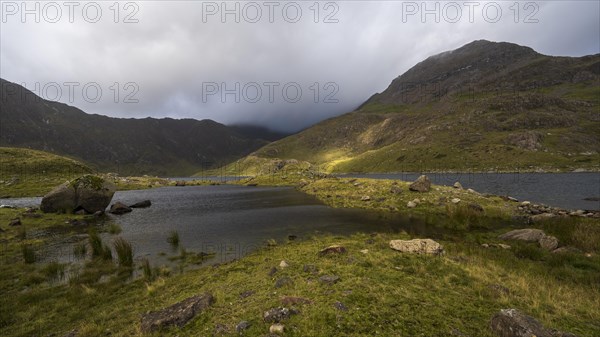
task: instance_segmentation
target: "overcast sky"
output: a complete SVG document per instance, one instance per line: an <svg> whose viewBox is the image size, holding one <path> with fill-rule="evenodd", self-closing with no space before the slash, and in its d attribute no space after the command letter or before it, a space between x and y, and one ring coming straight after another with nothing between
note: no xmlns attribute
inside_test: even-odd
<svg viewBox="0 0 600 337"><path fill-rule="evenodd" d="M430 55L457 48L474 40L506 41L529 46L541 53L550 55L581 56L600 52L600 1L560 1L504 2L427 2L425 8L418 2L383 1L281 2L227 2L224 9L221 2L165 1L121 2L117 9L113 1L103 2L27 2L24 9L19 1L2 1L2 21L0 31L0 77L21 84L44 97L76 106L87 112L125 118L160 117L210 119L226 124L249 123L287 131L296 131L323 119L353 110L373 94L384 90L393 79ZM95 94L99 88L103 96Z"/></svg>

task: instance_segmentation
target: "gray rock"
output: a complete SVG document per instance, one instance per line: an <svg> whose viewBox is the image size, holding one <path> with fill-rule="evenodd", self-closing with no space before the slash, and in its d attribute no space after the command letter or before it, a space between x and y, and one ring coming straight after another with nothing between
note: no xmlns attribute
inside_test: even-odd
<svg viewBox="0 0 600 337"><path fill-rule="evenodd" d="M44 196L41 203L40 208L44 213L59 212L65 212L69 213L78 211L82 209L91 214L100 211L104 211L109 204L116 190L115 185L98 176L87 175L69 182L62 184Z"/></svg>
<svg viewBox="0 0 600 337"><path fill-rule="evenodd" d="M347 252L346 248L342 246L338 245L333 245L323 249L319 252L319 256L332 255L339 254L343 254Z"/></svg>
<svg viewBox="0 0 600 337"><path fill-rule="evenodd" d="M288 306L302 304L310 304L313 302L310 300L302 297L290 296L285 296L281 298L281 302L284 306Z"/></svg>
<svg viewBox="0 0 600 337"><path fill-rule="evenodd" d="M412 240L391 240L389 244L392 249L405 253L424 254L431 254L438 255L443 253L443 248L440 244L433 240L429 239L414 239Z"/></svg>
<svg viewBox="0 0 600 337"><path fill-rule="evenodd" d="M285 276L278 279L277 280L275 283L275 288L281 288L281 287L293 284L293 280L289 277Z"/></svg>
<svg viewBox="0 0 600 337"><path fill-rule="evenodd" d="M20 218L15 218L10 221L8 225L11 227L17 226L21 226L22 224Z"/></svg>
<svg viewBox="0 0 600 337"><path fill-rule="evenodd" d="M129 206L131 208L146 208L151 206L151 201L149 200L143 200L145 201L138 202L134 204Z"/></svg>
<svg viewBox="0 0 600 337"><path fill-rule="evenodd" d="M326 276L321 276L319 279L320 282L327 284L332 285L340 281L340 277L335 275L324 275Z"/></svg>
<svg viewBox="0 0 600 337"><path fill-rule="evenodd" d="M277 274L278 270L276 267L272 267L268 273L269 274L267 275L272 277L276 272Z"/></svg>
<svg viewBox="0 0 600 337"><path fill-rule="evenodd" d="M505 240L519 240L529 242L538 242L541 238L545 236L545 234L542 230L536 229L526 228L528 229L520 229L511 231L506 233L499 236L500 239Z"/></svg>
<svg viewBox="0 0 600 337"><path fill-rule="evenodd" d="M236 326L236 332L240 333L247 329L251 326L251 323L247 321L240 321Z"/></svg>
<svg viewBox="0 0 600 337"><path fill-rule="evenodd" d="M277 308L273 308L263 313L263 319L265 322L278 323L282 321L283 320L287 319L291 316L298 313L298 311L294 309L290 309L283 307L279 307Z"/></svg>
<svg viewBox="0 0 600 337"><path fill-rule="evenodd" d="M458 181L454 183L453 186L455 188L459 189L463 189L463 187L460 183L460 181L459 183Z"/></svg>
<svg viewBox="0 0 600 337"><path fill-rule="evenodd" d="M431 187L431 183L429 179L426 175L422 175L416 180L410 184L409 188L411 191L422 192L427 192L429 191Z"/></svg>
<svg viewBox="0 0 600 337"><path fill-rule="evenodd" d="M215 301L214 297L210 294L204 294L191 297L159 311L149 312L143 315L141 321L141 328L142 332L147 333L157 331L170 326L175 326L182 327L189 321L195 317L196 315L210 307Z"/></svg>
<svg viewBox="0 0 600 337"><path fill-rule="evenodd" d="M549 251L553 251L558 247L559 243L557 238L553 236L545 235L547 236L542 237L538 242L541 248L542 248Z"/></svg>
<svg viewBox="0 0 600 337"><path fill-rule="evenodd" d="M303 265L303 271L309 273L315 274L318 273L318 268L314 265L307 264L309 265Z"/></svg>
<svg viewBox="0 0 600 337"><path fill-rule="evenodd" d="M349 310L342 302L336 301L333 306L334 306L335 309L342 311L347 311Z"/></svg>
<svg viewBox="0 0 600 337"><path fill-rule="evenodd" d="M120 215L131 212L132 210L131 208L124 204L120 202L116 202L115 204L111 205L109 212L113 214Z"/></svg>
<svg viewBox="0 0 600 337"><path fill-rule="evenodd" d="M285 328L283 324L276 323L276 324L271 325L269 329L269 332L273 334L276 333L283 333Z"/></svg>
<svg viewBox="0 0 600 337"><path fill-rule="evenodd" d="M392 187L390 189L390 193L393 194L401 194L402 192L402 188L397 185L392 185Z"/></svg>
<svg viewBox="0 0 600 337"><path fill-rule="evenodd" d="M542 324L532 317L526 315L515 309L504 309L493 316L490 323L490 327L494 334L499 337L577 337L574 335L554 330L546 329Z"/></svg>
<svg viewBox="0 0 600 337"><path fill-rule="evenodd" d="M361 199L361 201L369 201L371 200L370 196L362 196Z"/></svg>
<svg viewBox="0 0 600 337"><path fill-rule="evenodd" d="M548 219L556 217L556 215L552 213L542 213L542 211L536 210L532 210L532 213L538 213L530 217L531 222L536 223Z"/></svg>

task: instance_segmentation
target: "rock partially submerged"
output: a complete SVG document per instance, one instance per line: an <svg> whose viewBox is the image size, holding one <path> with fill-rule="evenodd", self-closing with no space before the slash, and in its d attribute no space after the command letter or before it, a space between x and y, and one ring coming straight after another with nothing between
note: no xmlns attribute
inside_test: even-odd
<svg viewBox="0 0 600 337"><path fill-rule="evenodd" d="M422 175L416 180L410 184L409 189L409 190L419 192L427 192L429 191L431 187L431 183L429 179L426 175Z"/></svg>
<svg viewBox="0 0 600 337"><path fill-rule="evenodd" d="M392 249L405 253L424 254L429 254L438 255L443 253L443 247L437 242L433 240L429 239L414 239L412 240L391 240L389 244Z"/></svg>
<svg viewBox="0 0 600 337"><path fill-rule="evenodd" d="M210 307L215 301L214 297L210 294L206 293L206 294L194 296L159 311L149 312L143 315L141 321L141 332L148 333L156 331L172 326L183 327L186 323L192 319L198 314Z"/></svg>
<svg viewBox="0 0 600 337"><path fill-rule="evenodd" d="M150 200L143 200L145 201L138 202L133 204L128 207L132 208L146 208L150 207L152 203L151 202Z"/></svg>
<svg viewBox="0 0 600 337"><path fill-rule="evenodd" d="M490 327L494 334L499 337L576 337L575 335L546 328L533 317L526 315L515 309L504 309L493 316L490 323Z"/></svg>
<svg viewBox="0 0 600 337"><path fill-rule="evenodd" d="M131 212L132 210L131 208L121 202L116 202L115 204L111 205L110 209L110 213L118 215L120 215Z"/></svg>
<svg viewBox="0 0 600 337"><path fill-rule="evenodd" d="M43 197L40 208L43 212L48 213L60 212L73 213L82 210L88 213L92 214L98 211L104 211L109 204L116 190L115 185L105 179L91 175L86 175L69 182L67 182L57 187Z"/></svg>

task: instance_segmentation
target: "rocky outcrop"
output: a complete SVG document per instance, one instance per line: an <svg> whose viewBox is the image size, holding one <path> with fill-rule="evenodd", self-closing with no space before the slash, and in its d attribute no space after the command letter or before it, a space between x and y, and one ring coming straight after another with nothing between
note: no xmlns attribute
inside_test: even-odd
<svg viewBox="0 0 600 337"><path fill-rule="evenodd" d="M429 254L438 255L443 253L443 248L440 244L433 240L429 239L414 239L412 240L391 240L389 244L392 249L405 253L424 254Z"/></svg>
<svg viewBox="0 0 600 337"><path fill-rule="evenodd" d="M490 328L495 335L499 337L576 337L575 335L551 329L545 328L542 324L532 317L526 315L515 309L503 309L492 317L490 324Z"/></svg>
<svg viewBox="0 0 600 337"><path fill-rule="evenodd" d="M499 238L505 240L516 240L528 242L537 242L541 248L551 251L555 250L558 247L559 243L557 238L553 236L547 235L543 230L537 229L528 228L526 229L522 229L514 230L504 234L500 235Z"/></svg>
<svg viewBox="0 0 600 337"><path fill-rule="evenodd" d="M115 185L104 179L96 176L86 175L69 182L60 185L43 197L40 208L43 212L48 213L60 212L73 213L82 210L88 213L92 214L98 211L104 211L109 204L116 190Z"/></svg>
<svg viewBox="0 0 600 337"><path fill-rule="evenodd" d="M210 307L215 301L214 297L210 294L206 293L206 294L194 296L161 310L147 313L142 316L141 323L141 329L143 333L148 333L161 330L161 329L173 326L183 327L186 323L192 319L198 314Z"/></svg>
<svg viewBox="0 0 600 337"><path fill-rule="evenodd" d="M431 183L429 179L426 175L422 175L416 180L410 184L409 188L411 191L422 192L427 192L429 191L431 187Z"/></svg>

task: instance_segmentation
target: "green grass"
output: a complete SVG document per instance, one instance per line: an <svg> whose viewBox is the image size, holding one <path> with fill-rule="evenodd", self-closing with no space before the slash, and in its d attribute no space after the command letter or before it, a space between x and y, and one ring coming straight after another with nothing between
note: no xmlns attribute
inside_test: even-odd
<svg viewBox="0 0 600 337"><path fill-rule="evenodd" d="M121 237L118 237L113 240L113 246L117 254L117 259L120 266L125 267L133 267L133 249L130 243Z"/></svg>
<svg viewBox="0 0 600 337"><path fill-rule="evenodd" d="M114 235L119 234L123 231L122 230L121 226L116 223L110 223L108 229L108 231L109 233Z"/></svg>

